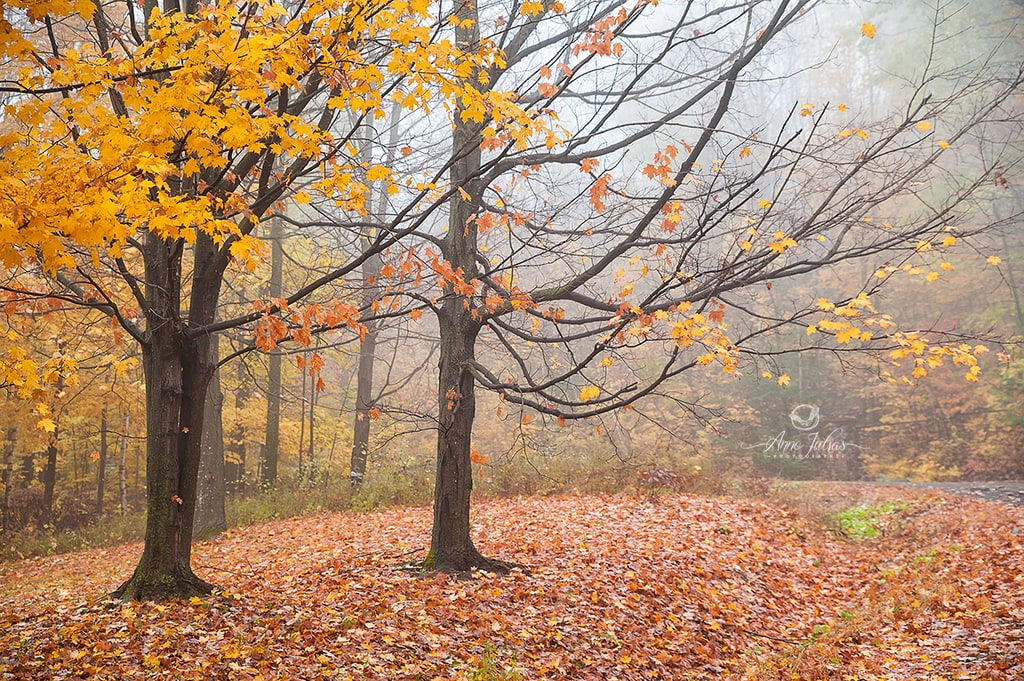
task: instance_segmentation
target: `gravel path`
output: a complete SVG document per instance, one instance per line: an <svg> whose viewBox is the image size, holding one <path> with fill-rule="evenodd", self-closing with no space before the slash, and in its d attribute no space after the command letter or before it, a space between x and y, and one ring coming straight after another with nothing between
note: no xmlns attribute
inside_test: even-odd
<svg viewBox="0 0 1024 681"><path fill-rule="evenodd" d="M903 481L865 482L850 483L853 484L912 487L920 487L943 490L948 492L991 501L996 501L1024 507L1024 481L959 482L915 482Z"/></svg>
<svg viewBox="0 0 1024 681"><path fill-rule="evenodd" d="M982 499L1007 503L1019 506L1024 506L1024 482L1016 481L997 481L995 482L952 482L918 483L918 486L933 488Z"/></svg>

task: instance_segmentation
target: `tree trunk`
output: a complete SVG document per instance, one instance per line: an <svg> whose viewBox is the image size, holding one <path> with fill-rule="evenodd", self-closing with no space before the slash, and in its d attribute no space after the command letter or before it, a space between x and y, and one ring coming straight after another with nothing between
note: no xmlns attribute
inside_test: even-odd
<svg viewBox="0 0 1024 681"><path fill-rule="evenodd" d="M148 234L144 245L147 307L147 337L142 349L146 396L146 448L147 508L144 552L132 576L112 594L126 600L166 600L210 593L214 587L198 578L191 569L191 539L194 522L206 392L214 368L210 361L211 336L202 333L191 337L180 317L180 297L182 286L180 245ZM196 240L190 306L190 323L199 326L213 322L221 282L216 268L216 247L208 236L201 233Z"/></svg>
<svg viewBox="0 0 1024 681"><path fill-rule="evenodd" d="M103 505L105 489L105 483L107 459L108 431L107 413L103 408L101 415L100 445L97 478L96 515L98 519L102 517L103 513Z"/></svg>
<svg viewBox="0 0 1024 681"><path fill-rule="evenodd" d="M440 338L438 443L431 547L426 567L448 572L476 568L505 572L507 564L485 558L475 548L470 535L470 501L472 486L471 437L475 411L474 379L470 368L475 359L475 342L481 327L468 300L448 286L444 305L438 314ZM467 223L478 211L481 189L476 180L481 166L480 128L455 114L454 119L451 176L452 184L460 189L450 200L449 227L444 244L444 255L455 271L461 268L465 282L474 280L478 271L476 264L478 230ZM474 5L463 1L457 9L456 41L459 48L468 51L476 48L479 41L478 13Z"/></svg>
<svg viewBox="0 0 1024 681"><path fill-rule="evenodd" d="M3 469L2 478L4 489L2 514L2 524L0 527L4 533L12 531L10 516L10 492L13 482L13 457L16 438L16 429L12 427L8 427L6 434L6 440L4 448Z"/></svg>
<svg viewBox="0 0 1024 681"><path fill-rule="evenodd" d="M119 505L120 515L124 516L127 512L128 508L127 489L127 461L128 435L130 423L130 418L127 412L124 419L124 431L122 439L119 467L118 468L120 493L120 501Z"/></svg>
<svg viewBox="0 0 1024 681"><path fill-rule="evenodd" d="M356 414L353 429L353 443L350 468L350 480L353 485L361 484L365 476L371 427L370 409L373 408L373 378L377 332L371 329L367 333L360 347L357 372Z"/></svg>
<svg viewBox="0 0 1024 681"><path fill-rule="evenodd" d="M196 506L196 517L192 537L193 541L209 538L227 529L225 506L226 483L225 474L223 423L223 405L224 397L220 386L219 373L215 371L207 390L206 412L201 440L201 451ZM219 360L217 345L213 342L211 352L211 364L215 366Z"/></svg>
<svg viewBox="0 0 1024 681"><path fill-rule="evenodd" d="M59 434L59 429L55 429L50 436L47 451L47 458L43 473L43 479L44 491L41 512L37 529L42 532L49 528L52 517L53 501L56 476L57 446L57 441Z"/></svg>
<svg viewBox="0 0 1024 681"><path fill-rule="evenodd" d="M379 324L372 320L366 324L367 330L360 346L357 371L356 410L353 427L353 444L350 461L350 482L354 485L362 484L365 476L371 428L370 410L374 407L373 388L374 366ZM380 254L373 251L373 232L367 227L360 235L361 247L364 255L371 251L361 266L362 287L361 308L370 309L373 303L381 294L380 278L383 262ZM370 124L365 123L360 127L364 135L359 144L361 160L370 168L375 158L373 149L375 134ZM393 167L399 140L397 122L391 129L387 151L387 167ZM388 194L385 187L380 187L376 208L377 217L382 218L387 207ZM396 119L401 106L396 101L393 111Z"/></svg>
<svg viewBox="0 0 1024 681"><path fill-rule="evenodd" d="M275 484L278 474L278 465L280 445L280 426L282 375L282 358L279 352L271 352L268 359L268 377L267 416L261 482L265 487ZM271 222L271 275L269 287L269 297L280 297L282 292L283 258L282 230L280 218L275 217Z"/></svg>
<svg viewBox="0 0 1024 681"><path fill-rule="evenodd" d="M317 381L311 375L310 382L309 432L308 457L307 456L308 477L310 481L314 481L316 477L315 448L315 441L314 437L315 431L315 411L317 396Z"/></svg>
<svg viewBox="0 0 1024 681"><path fill-rule="evenodd" d="M448 572L468 570L474 568L495 569L495 563L483 557L474 546L470 533L470 501L472 486L471 440L475 409L474 379L468 368L474 357L474 345L480 326L464 308L462 300L452 299L439 315L441 340L438 389L439 395L439 415L433 525L430 551L426 568Z"/></svg>

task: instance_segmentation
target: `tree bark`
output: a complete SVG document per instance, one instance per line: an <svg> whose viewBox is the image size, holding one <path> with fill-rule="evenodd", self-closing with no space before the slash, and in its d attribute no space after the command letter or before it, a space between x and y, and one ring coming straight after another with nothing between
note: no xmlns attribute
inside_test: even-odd
<svg viewBox="0 0 1024 681"><path fill-rule="evenodd" d="M475 411L474 379L468 368L474 357L474 345L480 327L463 305L463 300L451 299L439 316L441 341L438 388L439 396L439 414L433 524L430 550L426 568L447 572L462 571L474 568L495 569L495 563L483 557L476 549L470 534L470 500L472 489L471 437Z"/></svg>
<svg viewBox="0 0 1024 681"><path fill-rule="evenodd" d="M201 450L196 506L196 518L192 535L193 541L209 538L227 529L225 505L226 486L225 473L223 422L223 405L224 397L220 386L219 373L215 371L209 382L205 410L204 427L201 438ZM216 343L212 343L211 362L215 367L219 359Z"/></svg>
<svg viewBox="0 0 1024 681"><path fill-rule="evenodd" d="M16 429L12 427L8 427L6 434L6 441L4 447L3 469L2 478L4 489L2 516L2 524L0 528L5 533L12 530L10 518L10 492L13 482L13 456L16 438Z"/></svg>
<svg viewBox="0 0 1024 681"><path fill-rule="evenodd" d="M43 473L43 479L44 491L40 516L38 524L39 531L43 532L48 529L52 518L53 501L56 477L57 441L59 434L59 429L55 429L50 436L47 451L47 458Z"/></svg>
<svg viewBox="0 0 1024 681"><path fill-rule="evenodd" d="M103 514L103 505L105 489L106 466L107 464L108 427L107 414L105 408L101 412L100 446L99 453L99 462L97 474L97 485L96 514L97 518L101 518Z"/></svg>
<svg viewBox="0 0 1024 681"><path fill-rule="evenodd" d="M371 328L367 333L360 347L357 372L356 414L353 429L353 444L350 463L350 481L354 486L363 483L366 471L371 424L370 411L373 407L373 380L377 332Z"/></svg>
<svg viewBox="0 0 1024 681"><path fill-rule="evenodd" d="M141 345L146 392L147 433L146 448L147 508L144 552L132 576L112 594L126 600L166 600L210 593L214 587L196 576L191 567L191 540L194 524L204 411L208 383L214 371L210 349L212 338L206 334L190 335L179 314L182 283L180 244L148 234L144 245L147 309L147 340ZM190 325L200 326L212 323L216 311L222 266L218 272L217 249L208 235L199 234L196 241L190 304Z"/></svg>
<svg viewBox="0 0 1024 681"><path fill-rule="evenodd" d="M443 306L438 314L440 343L437 461L431 546L426 567L447 572L456 572L477 568L505 572L506 564L483 557L476 549L470 534L470 500L472 489L471 437L475 413L475 382L469 366L475 361L475 343L482 325L474 315L469 299L448 286ZM477 179L481 166L480 127L464 121L457 113L454 118L451 176L452 185L461 189L453 194L449 206L449 226L444 245L444 254L454 270L462 269L464 282L472 282L477 276L477 229L467 223L479 209L481 187ZM478 13L474 4L462 2L457 9L456 42L460 50L474 50L479 41Z"/></svg>
<svg viewBox="0 0 1024 681"><path fill-rule="evenodd" d="M128 509L127 486L127 459L128 437L130 422L130 418L127 412L124 419L124 430L122 440L119 465L118 469L119 478L120 498L119 509L122 516L126 514Z"/></svg>
<svg viewBox="0 0 1024 681"><path fill-rule="evenodd" d="M279 352L270 352L268 361L267 416L261 482L265 487L275 484L278 474L278 465L280 445L280 426L282 375L282 358ZM269 286L269 294L271 298L280 297L282 292L283 260L282 228L280 218L275 217L271 222L271 276Z"/></svg>

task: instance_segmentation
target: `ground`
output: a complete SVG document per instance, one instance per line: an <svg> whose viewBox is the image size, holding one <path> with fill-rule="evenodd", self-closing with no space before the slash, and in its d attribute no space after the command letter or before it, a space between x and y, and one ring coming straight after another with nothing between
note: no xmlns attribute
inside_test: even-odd
<svg viewBox="0 0 1024 681"><path fill-rule="evenodd" d="M236 530L195 547L195 570L222 588L213 596L163 604L110 602L104 595L128 575L141 549L135 545L0 565L0 679L97 678L239 679L794 679L1024 679L1024 508L915 488L815 485L786 491L761 501L681 495L494 499L474 506L475 541L482 551L529 567L502 577L481 574L466 578L411 573L402 566L424 557L431 515L428 508L398 508L367 514L338 514L294 519ZM879 520L879 537L853 542L827 523L829 509L839 510L898 498L900 509Z"/></svg>

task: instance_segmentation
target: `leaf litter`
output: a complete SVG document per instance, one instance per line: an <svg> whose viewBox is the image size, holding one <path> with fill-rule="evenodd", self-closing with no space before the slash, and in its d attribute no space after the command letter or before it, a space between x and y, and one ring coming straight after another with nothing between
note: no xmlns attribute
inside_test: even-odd
<svg viewBox="0 0 1024 681"><path fill-rule="evenodd" d="M922 491L889 489L904 500L902 516L878 541L850 542L788 508L760 501L680 495L654 497L602 496L490 499L474 505L475 543L484 552L528 567L500 578L483 573L465 577L410 572L402 566L424 556L432 519L429 508L396 508L365 514L320 515L237 529L194 547L195 571L221 588L213 597L163 603L121 603L105 596L130 574L142 547L131 545L0 565L0 679L540 679L1024 679L1024 515L1019 508ZM841 498L852 493L822 486L819 494Z"/></svg>

